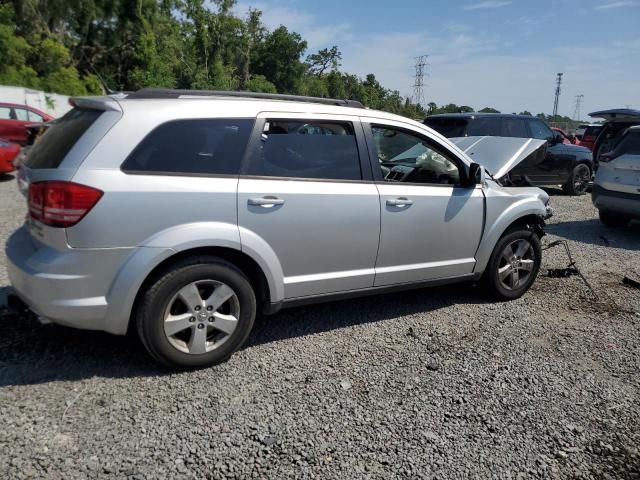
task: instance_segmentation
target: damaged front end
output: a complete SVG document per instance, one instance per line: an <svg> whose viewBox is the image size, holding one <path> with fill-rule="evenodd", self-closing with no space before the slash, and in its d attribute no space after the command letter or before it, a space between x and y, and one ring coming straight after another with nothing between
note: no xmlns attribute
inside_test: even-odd
<svg viewBox="0 0 640 480"><path fill-rule="evenodd" d="M501 185L507 187L513 186L534 187L533 183L528 177L527 172L544 161L547 154L547 141L533 138L501 137L487 136L473 136L469 137L457 137L449 139L477 163L481 164L491 175L493 179Z"/></svg>

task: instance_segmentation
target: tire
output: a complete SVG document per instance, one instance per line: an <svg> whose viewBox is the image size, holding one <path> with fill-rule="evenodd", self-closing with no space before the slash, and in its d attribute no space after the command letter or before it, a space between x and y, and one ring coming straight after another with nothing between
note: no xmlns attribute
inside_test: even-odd
<svg viewBox="0 0 640 480"><path fill-rule="evenodd" d="M587 164L582 163L575 166L568 181L562 186L563 192L568 195L575 196L584 195L588 190L592 175L592 170Z"/></svg>
<svg viewBox="0 0 640 480"><path fill-rule="evenodd" d="M516 299L523 295L534 282L540 268L542 254L540 240L537 235L529 230L519 227L504 234L497 243L491 256L483 277L483 281L490 295L499 300L511 300ZM518 255L520 246L524 246L522 242L526 242L526 249L522 255ZM521 277L523 271L527 273L525 277ZM507 277L500 277L507 271ZM513 273L515 268L517 272L517 277ZM505 255L509 250L512 254ZM517 282L513 282L514 278L517 278Z"/></svg>
<svg viewBox="0 0 640 480"><path fill-rule="evenodd" d="M176 368L194 368L211 366L226 361L246 340L253 327L256 314L256 299L254 291L247 277L233 265L217 257L201 256L185 259L174 265L154 282L143 295L136 312L136 325L140 339L151 356L165 365Z"/></svg>
<svg viewBox="0 0 640 480"><path fill-rule="evenodd" d="M599 218L602 223L607 226L616 228L621 227L626 227L631 220L629 217L622 214L612 212L603 210L599 210Z"/></svg>

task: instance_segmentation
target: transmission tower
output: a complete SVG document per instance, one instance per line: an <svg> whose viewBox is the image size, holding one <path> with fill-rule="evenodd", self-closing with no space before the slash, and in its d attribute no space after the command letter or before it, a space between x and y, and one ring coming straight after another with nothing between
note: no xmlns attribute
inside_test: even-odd
<svg viewBox="0 0 640 480"><path fill-rule="evenodd" d="M580 120L581 112L581 106L584 96L583 94L579 94L574 97L575 99L575 107L573 117L574 120L578 121Z"/></svg>
<svg viewBox="0 0 640 480"><path fill-rule="evenodd" d="M413 95L413 100L415 104L419 104L423 107L425 106L424 89L424 77L426 73L427 61L428 55L422 55L415 58L415 75Z"/></svg>
<svg viewBox="0 0 640 480"><path fill-rule="evenodd" d="M559 99L561 91L561 86L563 73L558 73L557 76L556 83L555 98L553 110L553 115L554 119L557 116Z"/></svg>

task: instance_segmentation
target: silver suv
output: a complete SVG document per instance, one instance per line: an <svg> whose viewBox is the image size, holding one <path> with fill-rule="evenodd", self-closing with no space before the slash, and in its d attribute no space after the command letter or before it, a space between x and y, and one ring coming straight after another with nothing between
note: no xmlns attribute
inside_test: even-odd
<svg viewBox="0 0 640 480"><path fill-rule="evenodd" d="M255 94L143 90L127 95L73 99L74 109L52 126L30 152L19 174L19 185L28 197L29 215L25 223L6 243L9 275L18 297L45 322L122 334L135 327L151 356L170 366L191 367L211 365L227 359L247 339L258 311L269 315L284 307L428 285L483 281L494 297L516 299L529 289L540 267L543 218L549 215L548 195L538 188L504 188L460 148L426 126L402 117L362 108L357 102ZM503 161L514 164L513 153Z"/></svg>

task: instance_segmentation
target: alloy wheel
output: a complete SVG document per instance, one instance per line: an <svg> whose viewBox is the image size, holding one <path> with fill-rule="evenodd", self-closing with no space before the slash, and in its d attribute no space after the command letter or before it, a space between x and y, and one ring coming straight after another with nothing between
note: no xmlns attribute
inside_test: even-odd
<svg viewBox="0 0 640 480"><path fill-rule="evenodd" d="M498 277L503 287L508 290L515 290L526 284L533 271L535 262L535 253L532 245L527 239L517 239L507 245L502 252L498 268Z"/></svg>
<svg viewBox="0 0 640 480"><path fill-rule="evenodd" d="M188 284L179 290L169 302L164 315L164 332L170 344L181 352L192 354L200 354L207 353L218 348L228 340L237 328L240 315L240 302L234 290L224 283L214 280L201 280Z"/></svg>

